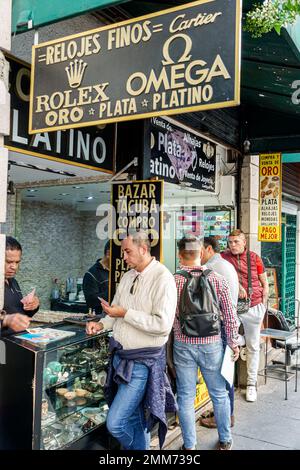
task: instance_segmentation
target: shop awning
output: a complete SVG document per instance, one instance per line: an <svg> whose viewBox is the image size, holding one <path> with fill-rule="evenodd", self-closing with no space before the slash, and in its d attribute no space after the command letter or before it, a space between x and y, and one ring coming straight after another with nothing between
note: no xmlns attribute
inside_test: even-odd
<svg viewBox="0 0 300 470"><path fill-rule="evenodd" d="M49 24L89 12L100 8L104 8L124 2L125 0L62 0L53 0L46 2L44 1L41 7L41 0L14 0L12 4L12 33L20 33L28 30Z"/></svg>

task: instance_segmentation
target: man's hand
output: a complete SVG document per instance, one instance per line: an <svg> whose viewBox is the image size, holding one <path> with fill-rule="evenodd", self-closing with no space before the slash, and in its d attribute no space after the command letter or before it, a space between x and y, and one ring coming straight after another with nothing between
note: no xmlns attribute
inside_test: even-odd
<svg viewBox="0 0 300 470"><path fill-rule="evenodd" d="M13 314L7 314L3 321L3 327L6 327L11 329L16 332L19 332L24 330L28 328L30 324L31 319L27 316L22 314L17 313Z"/></svg>
<svg viewBox="0 0 300 470"><path fill-rule="evenodd" d="M237 361L238 357L239 359L239 346L235 346L237 347L232 348L234 347L231 348L233 352L233 360L234 362Z"/></svg>
<svg viewBox="0 0 300 470"><path fill-rule="evenodd" d="M25 311L31 311L36 310L39 306L40 303L38 297L36 296L34 296L32 300L28 302L24 303L24 307L23 307Z"/></svg>
<svg viewBox="0 0 300 470"><path fill-rule="evenodd" d="M239 285L239 292L238 297L241 299L247 299L248 295L247 297L247 292L242 285Z"/></svg>
<svg viewBox="0 0 300 470"><path fill-rule="evenodd" d="M91 322L87 322L86 327L86 333L89 334L96 334L102 330L103 330L104 327L102 323L100 322L95 322L89 321Z"/></svg>
<svg viewBox="0 0 300 470"><path fill-rule="evenodd" d="M101 303L102 308L105 313L111 317L124 317L126 313L126 310L122 307L117 305L109 306L105 304Z"/></svg>

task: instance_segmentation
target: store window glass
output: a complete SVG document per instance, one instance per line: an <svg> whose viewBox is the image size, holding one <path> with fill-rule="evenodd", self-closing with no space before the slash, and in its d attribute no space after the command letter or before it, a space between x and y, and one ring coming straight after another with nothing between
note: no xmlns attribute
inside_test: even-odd
<svg viewBox="0 0 300 470"><path fill-rule="evenodd" d="M89 313L82 286L84 274L103 254L104 247L108 239L108 229L107 224L101 223L107 216L106 208L110 201L110 183L77 183L73 184L52 186L29 186L17 191L17 207L15 213L15 235L23 247L23 258L18 276L18 280L24 295L34 287L40 300L40 316L43 312L54 311L61 311L77 313Z"/></svg>

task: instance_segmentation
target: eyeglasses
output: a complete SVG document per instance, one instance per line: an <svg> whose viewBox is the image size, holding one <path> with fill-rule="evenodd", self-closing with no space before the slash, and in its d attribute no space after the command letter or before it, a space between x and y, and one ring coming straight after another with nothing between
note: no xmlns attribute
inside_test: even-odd
<svg viewBox="0 0 300 470"><path fill-rule="evenodd" d="M137 282L140 275L138 274L134 279L130 289L130 294L134 295L136 292L137 286Z"/></svg>

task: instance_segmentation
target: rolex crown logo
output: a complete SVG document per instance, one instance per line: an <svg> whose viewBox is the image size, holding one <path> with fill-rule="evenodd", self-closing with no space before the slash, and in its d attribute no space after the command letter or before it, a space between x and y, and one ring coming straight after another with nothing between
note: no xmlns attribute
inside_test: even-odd
<svg viewBox="0 0 300 470"><path fill-rule="evenodd" d="M84 60L80 60L76 59L74 61L70 62L69 66L65 67L65 69L67 73L69 84L71 88L75 88L79 87L83 78L84 72L88 64L82 61Z"/></svg>

